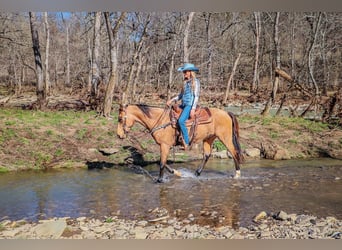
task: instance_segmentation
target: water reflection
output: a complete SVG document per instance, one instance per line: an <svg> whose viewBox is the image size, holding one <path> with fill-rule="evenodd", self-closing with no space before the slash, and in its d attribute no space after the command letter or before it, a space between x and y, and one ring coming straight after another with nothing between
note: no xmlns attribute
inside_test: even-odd
<svg viewBox="0 0 342 250"><path fill-rule="evenodd" d="M156 184L151 181L150 177L143 174L138 174L126 167L107 169L97 169L51 170L43 172L37 172L9 173L0 175L0 220L6 218L13 220L23 219L34 220L53 217L70 217L91 216L100 218L120 214L123 218L137 219L149 219L151 215L149 211L158 207L167 209L174 216L174 211L179 211L175 214L181 219L188 218L189 214L194 214L194 222L204 225L230 225L234 227L251 224L252 217L261 211L274 212L283 210L289 213L309 213L318 216L334 216L342 219L342 199L341 195L342 187L342 161L317 160L311 161L253 161L245 163L242 170L243 176L241 180L234 180L231 176L235 168L224 161L210 160L207 167L199 178L193 175L198 162L174 165L184 176L180 178L170 175L166 175L166 184ZM148 171L154 176L158 175L157 165L147 167Z"/></svg>

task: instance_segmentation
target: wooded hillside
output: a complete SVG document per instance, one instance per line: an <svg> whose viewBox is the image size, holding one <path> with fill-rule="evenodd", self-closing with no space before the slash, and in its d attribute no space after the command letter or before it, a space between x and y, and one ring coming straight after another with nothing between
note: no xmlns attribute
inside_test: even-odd
<svg viewBox="0 0 342 250"><path fill-rule="evenodd" d="M0 13L0 105L5 105L10 100L33 90L36 100L28 106L37 108L50 107L58 108L60 104L51 105L51 97L62 94L77 97L78 103L74 103L69 107L95 109L105 116L110 116L112 102L163 102L170 96L178 92L181 75L175 70L185 62L191 62L200 68L199 78L201 82L201 100L211 105L225 105L234 101L251 103L258 102L266 104L262 114L267 115L270 107L275 104L281 107L286 105L291 107L292 115L304 115L297 112L298 105L305 103L307 111L314 108L321 110L323 120L329 120L332 116L341 118L342 14L321 12L249 12L219 13L197 12L161 12L157 13L137 12L118 12L34 13Z"/></svg>

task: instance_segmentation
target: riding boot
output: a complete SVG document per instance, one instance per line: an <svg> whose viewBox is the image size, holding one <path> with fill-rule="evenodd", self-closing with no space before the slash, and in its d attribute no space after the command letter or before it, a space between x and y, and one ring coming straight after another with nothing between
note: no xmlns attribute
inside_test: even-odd
<svg viewBox="0 0 342 250"><path fill-rule="evenodd" d="M182 138L181 142L182 142L180 149L186 151L188 151L190 149L189 145L186 144L183 138Z"/></svg>

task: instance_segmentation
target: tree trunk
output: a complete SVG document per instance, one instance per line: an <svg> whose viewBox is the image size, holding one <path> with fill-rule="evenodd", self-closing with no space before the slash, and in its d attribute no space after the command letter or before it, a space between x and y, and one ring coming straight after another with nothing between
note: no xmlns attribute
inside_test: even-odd
<svg viewBox="0 0 342 250"><path fill-rule="evenodd" d="M171 56L171 60L169 70L169 76L167 88L167 99L170 99L171 94L171 90L173 81L173 75L175 60L176 51L177 51L178 40L176 40L174 46Z"/></svg>
<svg viewBox="0 0 342 250"><path fill-rule="evenodd" d="M184 56L183 61L185 62L189 62L189 55L190 55L188 42L189 38L189 36L190 28L193 17L195 13L196 12L190 12L187 19L187 24L184 31L184 38L183 42Z"/></svg>
<svg viewBox="0 0 342 250"><path fill-rule="evenodd" d="M92 77L91 98L95 100L98 94L98 89L100 82L100 73L99 60L100 40L101 17L101 12L96 12L95 15L94 31L93 36L92 60Z"/></svg>
<svg viewBox="0 0 342 250"><path fill-rule="evenodd" d="M275 17L274 26L274 40L276 59L276 68L280 68L280 54L279 35L279 18L280 14L281 13L277 12ZM269 114L270 109L275 101L279 83L279 74L277 73L275 73L275 78L273 82L272 89L270 97L267 102L264 109L261 114L261 115L265 116Z"/></svg>
<svg viewBox="0 0 342 250"><path fill-rule="evenodd" d="M227 102L227 98L228 100L229 93L231 86L231 84L233 80L234 75L236 71L237 66L241 55L241 54L240 52L234 63L234 65L228 81L227 84L225 95L223 102L223 104L226 104Z"/></svg>
<svg viewBox="0 0 342 250"><path fill-rule="evenodd" d="M66 80L65 85L69 87L71 86L70 75L70 59L69 36L69 30L70 28L68 23L66 26Z"/></svg>
<svg viewBox="0 0 342 250"><path fill-rule="evenodd" d="M171 60L169 70L169 76L167 88L167 99L170 99L171 97L171 90L173 83L174 75L173 77L175 62L175 58L177 50L177 47L181 40L181 36L179 35L175 38L173 50L171 56ZM181 32L183 28L182 22L180 22L179 29L178 28L178 33L182 33Z"/></svg>
<svg viewBox="0 0 342 250"><path fill-rule="evenodd" d="M310 78L313 84L315 89L315 93L312 98L310 103L306 109L304 110L300 116L300 117L304 117L305 116L307 112L309 112L311 108L316 106L318 102L318 100L320 93L318 85L314 76L313 62L314 60L313 52L315 44L316 44L317 36L320 24L321 18L321 12L319 12L317 20L316 25L311 42L308 53L308 69Z"/></svg>
<svg viewBox="0 0 342 250"><path fill-rule="evenodd" d="M112 30L111 25L109 18L109 14L108 12L104 12L104 13L109 41L110 61L110 75L109 82L108 82L105 94L103 109L102 113L106 117L110 117L111 107L112 109L113 96L115 87L118 77L118 71L117 67L118 63L117 52L118 52L117 37L117 33L121 24L125 17L126 13L122 12L120 17L115 26Z"/></svg>
<svg viewBox="0 0 342 250"><path fill-rule="evenodd" d="M206 30L207 46L208 54L207 71L208 72L207 83L209 85L211 85L212 81L212 50L211 33L210 23L211 17L211 13L207 13L209 14L205 15Z"/></svg>
<svg viewBox="0 0 342 250"><path fill-rule="evenodd" d="M251 90L252 93L255 93L258 87L259 81L259 55L260 43L261 27L261 23L260 12L254 12L255 23L255 27L256 33L255 32L256 38L255 59L254 66L254 75Z"/></svg>
<svg viewBox="0 0 342 250"><path fill-rule="evenodd" d="M290 51L291 49L291 76L294 76L295 70L295 37L296 31L295 33L296 23L295 21L296 13L295 13L290 14L292 15L291 26L292 24L291 30L290 47L291 45Z"/></svg>
<svg viewBox="0 0 342 250"><path fill-rule="evenodd" d="M92 54L91 39L88 34L87 37L87 51L88 63L88 67L89 71L88 71L87 88L87 92L90 93L91 93L92 85L92 59L93 61Z"/></svg>
<svg viewBox="0 0 342 250"><path fill-rule="evenodd" d="M32 39L33 48L35 63L35 71L37 79L36 90L38 107L41 108L46 99L46 94L44 89L43 78L43 74L42 61L40 52L39 39L38 28L36 24L36 17L34 12L29 12L30 22L31 33Z"/></svg>
<svg viewBox="0 0 342 250"><path fill-rule="evenodd" d="M316 81L314 75L313 70L313 53L314 45L316 44L317 36L320 24L321 16L321 11L318 16L318 17L315 29L313 36L312 41L309 48L308 57L308 69L310 77L315 88L315 93L318 97L319 93L319 89Z"/></svg>
<svg viewBox="0 0 342 250"><path fill-rule="evenodd" d="M44 20L46 37L46 41L45 56L45 90L47 95L49 94L50 90L50 86L49 67L49 57L50 39L50 31L49 27L48 18L47 12L44 12Z"/></svg>
<svg viewBox="0 0 342 250"><path fill-rule="evenodd" d="M150 22L150 13L147 17L143 27L144 27L143 31L142 31L140 39L137 45L132 59L132 63L130 69L126 87L125 88L122 97L122 103L125 104L129 103L133 98L132 94L134 82L133 76L134 78L134 73L136 73L137 63L139 63L139 57L142 56L142 49L144 45L144 42L149 22Z"/></svg>

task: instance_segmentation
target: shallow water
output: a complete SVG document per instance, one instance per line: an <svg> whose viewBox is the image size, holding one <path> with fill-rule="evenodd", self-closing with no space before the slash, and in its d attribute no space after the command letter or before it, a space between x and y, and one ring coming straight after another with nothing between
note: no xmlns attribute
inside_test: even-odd
<svg viewBox="0 0 342 250"><path fill-rule="evenodd" d="M150 211L158 207L167 209L172 215L175 210L180 218L186 218L190 214L194 214L195 222L204 225L231 225L235 227L249 225L255 215L262 211L273 213L283 210L288 213L302 213L311 214L319 217L334 216L342 220L342 160L323 159L292 161L281 161L263 160L249 161L241 167L242 178L238 180L233 179L234 170L232 161L210 159L200 177L195 177L194 172L199 162L193 162L172 165L183 174L181 178L166 173L164 184L154 184L149 176L126 167L103 169L73 169L67 170L31 171L19 173L10 173L0 174L0 220L7 219L15 220L24 219L31 221L54 217L76 217L85 216L101 218L118 214L123 218L136 219L148 219L152 217ZM156 164L146 167L152 176L158 176L158 168Z"/></svg>

